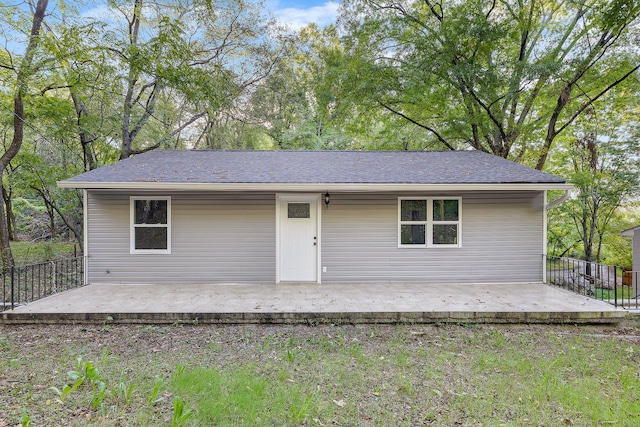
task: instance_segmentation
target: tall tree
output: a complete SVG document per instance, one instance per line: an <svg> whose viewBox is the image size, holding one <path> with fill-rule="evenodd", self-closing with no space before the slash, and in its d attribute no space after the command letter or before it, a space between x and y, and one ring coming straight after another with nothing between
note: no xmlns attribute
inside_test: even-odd
<svg viewBox="0 0 640 427"><path fill-rule="evenodd" d="M4 151L0 159L0 177L4 176L5 171L9 164L18 153L23 143L24 137L25 110L24 105L24 100L31 75L34 71L34 59L39 43L41 27L43 22L48 4L48 0L38 0L33 13L31 28L26 48L22 57L15 66L7 64L5 66L13 67L16 73L13 108L13 135L11 144ZM0 214L0 253L4 267L15 265L9 242L9 235L6 216Z"/></svg>
<svg viewBox="0 0 640 427"><path fill-rule="evenodd" d="M152 15L151 24L155 35L147 39L141 38L140 29L144 19L144 0L134 0L131 5L131 12L127 13L125 4L117 6L127 20L127 37L111 49L117 54L126 71L126 75L122 75L125 93L122 103L121 152L120 158L124 159L133 154L156 148L162 144L163 140L148 142L141 148L134 148L134 142L144 127L156 112L156 104L164 89L172 83L177 86L184 82L196 83L194 74L189 66L196 60L183 37L184 30L180 21L174 16L165 15L158 5L151 3L148 8L150 13L159 12ZM213 79L219 74L212 70L212 78L207 83L211 86L218 86ZM205 85L201 85L201 89L216 99L220 95L206 91ZM205 114L201 112L192 117L194 121ZM181 80L185 75L192 78ZM207 76L199 75L200 80Z"/></svg>
<svg viewBox="0 0 640 427"><path fill-rule="evenodd" d="M463 2L396 0L345 0L341 17L347 32L348 49L353 59L363 65L357 70L361 83L356 90L396 116L421 128L444 149L459 149L467 146L503 157L528 162L542 170L557 137L571 127L586 110L600 107L598 102L620 85L637 85L637 72L640 62L634 40L640 33L638 24L640 3L635 0L471 0Z"/></svg>
<svg viewBox="0 0 640 427"><path fill-rule="evenodd" d="M162 146L186 133L185 129L192 129L191 135L197 134L198 128L207 129L209 123L223 111L229 111L247 91L265 77L279 57L280 51L274 44L274 27L269 28L270 22L263 17L259 5L239 0L227 0L216 2L205 0L190 0L173 4L165 4L151 0L110 1L111 8L126 20L124 28L108 28L105 37L107 44L103 47L113 53L112 60L120 65L118 73L112 76L121 86L121 159Z"/></svg>
<svg viewBox="0 0 640 427"><path fill-rule="evenodd" d="M118 109L113 96L118 90L112 78L116 67L106 53L101 38L104 25L93 22L85 22L72 8L65 8L58 25L45 25L46 30L42 36L43 51L48 61L55 64L54 70L46 74L44 78L45 86L40 93L41 106L54 105L41 120L49 121L61 114L65 116L53 121L48 129L42 129L42 133L50 137L62 135L64 140L75 137L80 146L72 148L71 152L80 147L81 152L83 171L89 171L111 159L103 157L105 146L111 146L116 133L120 119L117 114ZM36 114L43 111L47 108L40 108ZM67 111L71 108L73 112Z"/></svg>
<svg viewBox="0 0 640 427"><path fill-rule="evenodd" d="M342 85L340 69L344 55L335 27L331 26L320 30L314 23L300 30L294 43L290 44L285 58L277 64L273 72L253 94L251 106L252 119L259 124L272 140L275 147L285 149L296 148L300 149L343 148L347 137L340 127L345 109L349 108L343 104L343 98L340 94Z"/></svg>
<svg viewBox="0 0 640 427"><path fill-rule="evenodd" d="M601 262L604 242L611 229L611 224L620 214L620 208L637 197L640 186L640 147L635 143L611 139L609 135L600 137L593 131L576 139L557 159L559 166L556 171L569 177L570 182L576 186L575 197L552 212L551 221L552 226L550 235L555 236L573 236L573 241L565 241L561 252L576 252L575 247L585 260Z"/></svg>

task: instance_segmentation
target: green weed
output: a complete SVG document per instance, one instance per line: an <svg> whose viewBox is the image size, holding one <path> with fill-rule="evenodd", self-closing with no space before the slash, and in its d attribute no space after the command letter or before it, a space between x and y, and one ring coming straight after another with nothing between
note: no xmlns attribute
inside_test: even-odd
<svg viewBox="0 0 640 427"><path fill-rule="evenodd" d="M126 407L131 406L135 392L134 384L132 383L127 384L121 381L111 392L113 396L120 398Z"/></svg>
<svg viewBox="0 0 640 427"><path fill-rule="evenodd" d="M271 348L274 343L274 339L272 335L273 334L267 334L263 340L262 344L259 347L262 352L267 352Z"/></svg>
<svg viewBox="0 0 640 427"><path fill-rule="evenodd" d="M104 322L103 323L103 331L107 332L108 331L112 328L111 327L108 323L109 322L111 322L115 319L110 315L106 317Z"/></svg>
<svg viewBox="0 0 640 427"><path fill-rule="evenodd" d="M77 371L68 371L68 376L74 381L71 385L67 384L60 389L54 386L49 388L57 395L59 403L64 403L67 398L72 392L80 387L84 382L84 377L80 375Z"/></svg>
<svg viewBox="0 0 640 427"><path fill-rule="evenodd" d="M290 350L288 349L287 351L286 358L288 362L293 362L295 358L295 357L294 353Z"/></svg>
<svg viewBox="0 0 640 427"><path fill-rule="evenodd" d="M185 409L185 405L183 399L177 396L173 398L173 412L171 424L172 427L178 427L182 426L192 417L193 413L190 409Z"/></svg>
<svg viewBox="0 0 640 427"><path fill-rule="evenodd" d="M95 409L102 407L105 396L105 393L107 386L105 382L100 380L91 381L93 392L91 399L91 406Z"/></svg>
<svg viewBox="0 0 640 427"><path fill-rule="evenodd" d="M147 395L147 402L152 405L155 405L163 400L163 398L160 394L160 390L163 386L164 382L163 378L159 376L154 376L154 384L152 388Z"/></svg>
<svg viewBox="0 0 640 427"><path fill-rule="evenodd" d="M22 413L21 424L20 422L21 427L32 427L31 418L28 414L25 408L22 408Z"/></svg>
<svg viewBox="0 0 640 427"><path fill-rule="evenodd" d="M61 390L54 386L49 388L57 395L59 403L64 403L70 394L86 383L90 384L92 389L91 406L95 409L101 407L104 400L107 386L106 383L100 375L97 369L91 361L84 362L82 357L77 357L75 364L75 370L70 371L66 374L74 382L70 385L66 384Z"/></svg>

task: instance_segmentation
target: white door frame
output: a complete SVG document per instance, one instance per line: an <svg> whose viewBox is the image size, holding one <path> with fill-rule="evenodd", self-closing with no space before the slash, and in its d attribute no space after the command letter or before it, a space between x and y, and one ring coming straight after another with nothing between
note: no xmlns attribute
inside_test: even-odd
<svg viewBox="0 0 640 427"><path fill-rule="evenodd" d="M276 283L281 283L281 253L280 249L281 241L281 216L287 212L282 212L281 206L281 202L285 200L300 201L316 201L316 238L317 245L316 252L317 256L316 263L316 281L313 283L321 283L321 197L321 193L276 193L276 198L275 202L276 208Z"/></svg>

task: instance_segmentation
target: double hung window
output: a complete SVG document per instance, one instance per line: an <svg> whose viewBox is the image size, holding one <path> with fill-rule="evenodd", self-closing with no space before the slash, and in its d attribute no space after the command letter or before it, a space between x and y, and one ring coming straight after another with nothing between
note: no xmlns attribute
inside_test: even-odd
<svg viewBox="0 0 640 427"><path fill-rule="evenodd" d="M131 238L130 245L131 253L165 253L167 254L171 252L171 201L169 197L140 198L136 197L130 198L131 223L130 230Z"/></svg>
<svg viewBox="0 0 640 427"><path fill-rule="evenodd" d="M461 247L461 198L427 198L403 197L398 199L399 225L399 247Z"/></svg>

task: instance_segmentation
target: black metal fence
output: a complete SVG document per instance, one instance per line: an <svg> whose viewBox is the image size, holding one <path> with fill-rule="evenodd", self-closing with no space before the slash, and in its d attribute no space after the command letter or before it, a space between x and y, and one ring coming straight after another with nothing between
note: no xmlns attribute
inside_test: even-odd
<svg viewBox="0 0 640 427"><path fill-rule="evenodd" d="M639 272L625 272L621 267L604 265L603 264L570 258L562 257L545 256L546 260L546 279L547 283L590 297L608 302L618 307L629 309L640 309L639 284Z"/></svg>
<svg viewBox="0 0 640 427"><path fill-rule="evenodd" d="M640 271L623 271L622 286L617 290L616 294L621 294L616 299L616 306L620 306L627 309L633 309L635 310L640 309Z"/></svg>
<svg viewBox="0 0 640 427"><path fill-rule="evenodd" d="M0 273L0 295L2 299L0 303L0 311L12 309L16 306L25 304L45 297L60 292L79 287L84 286L84 258L81 256L67 259L56 260L35 264L8 268Z"/></svg>

